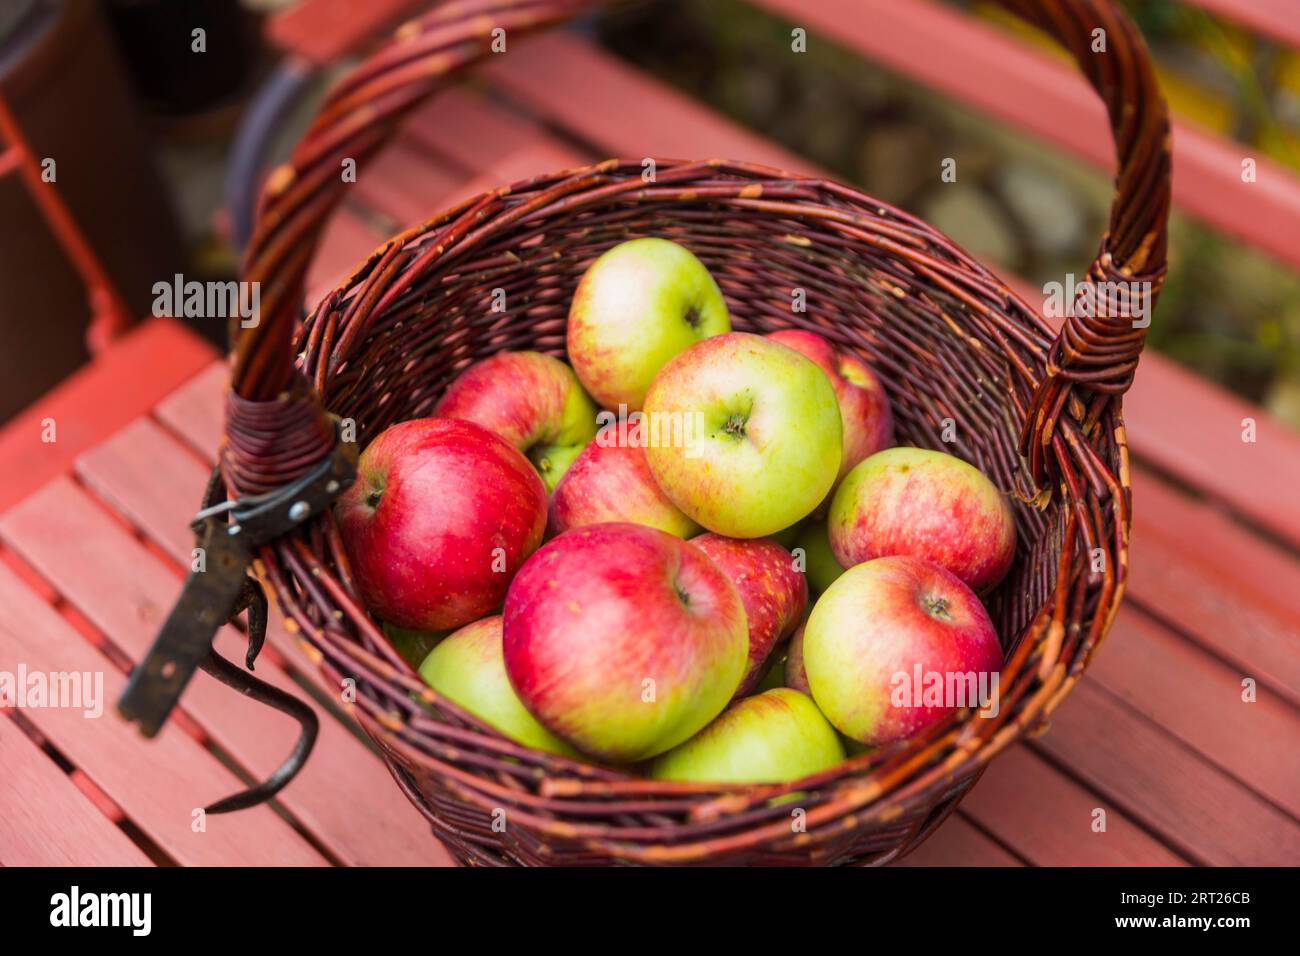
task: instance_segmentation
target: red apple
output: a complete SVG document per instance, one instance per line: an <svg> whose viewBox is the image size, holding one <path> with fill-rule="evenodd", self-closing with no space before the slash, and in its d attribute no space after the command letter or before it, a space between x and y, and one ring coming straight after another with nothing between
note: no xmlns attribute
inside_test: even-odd
<svg viewBox="0 0 1300 956"><path fill-rule="evenodd" d="M762 678L766 661L773 648L793 631L801 620L807 604L808 590L805 574L795 568L795 560L790 553L770 539L732 539L710 532L691 539L692 544L708 555L729 578L739 593L745 609L749 636L749 657L746 672L736 693L737 697L747 695Z"/></svg>
<svg viewBox="0 0 1300 956"><path fill-rule="evenodd" d="M898 447L881 452L863 461L845 478L832 501L828 522L830 547L839 563L846 568L879 557L902 554L920 557L942 566L975 590L986 591L1002 579L1012 564L1016 539L1013 515L1004 494L977 468L949 454L920 448Z"/></svg>
<svg viewBox="0 0 1300 956"><path fill-rule="evenodd" d="M452 382L434 409L435 416L472 421L500 436L532 460L549 492L597 430L597 410L570 367L558 359L537 352L499 352L468 367Z"/></svg>
<svg viewBox="0 0 1300 956"><path fill-rule="evenodd" d="M867 364L848 351L837 348L820 335L803 329L789 329L771 333L768 337L792 348L814 361L831 380L840 409L843 426L843 456L838 477L843 478L857 463L894 443L893 421L889 399L879 380Z"/></svg>
<svg viewBox="0 0 1300 956"><path fill-rule="evenodd" d="M850 568L819 598L807 622L802 645L804 669L814 701L835 727L851 739L874 746L910 738L960 707L995 708L1002 655L994 626L977 596L953 574L920 558L901 555L876 559Z"/></svg>
<svg viewBox="0 0 1300 956"><path fill-rule="evenodd" d="M685 539L700 530L699 526L676 507L655 482L647 461L644 448L637 444L603 443L599 434L579 455L554 490L550 507L550 529L554 534L585 525L613 522L629 522L653 527Z"/></svg>
<svg viewBox="0 0 1300 956"><path fill-rule="evenodd" d="M335 511L355 580L368 609L391 625L425 631L449 630L480 618L499 607L515 571L540 544L546 524L546 492L529 461L500 438L472 422L427 418L398 423L375 438L360 456L357 480L338 501Z"/></svg>
<svg viewBox="0 0 1300 956"><path fill-rule="evenodd" d="M633 762L654 756L689 738L722 711L738 686L746 666L748 644L742 599L724 573L700 549L657 529L625 523L582 526L553 539L525 563L508 592L504 612L504 650L507 673L524 706L548 728L587 753L607 760Z"/></svg>

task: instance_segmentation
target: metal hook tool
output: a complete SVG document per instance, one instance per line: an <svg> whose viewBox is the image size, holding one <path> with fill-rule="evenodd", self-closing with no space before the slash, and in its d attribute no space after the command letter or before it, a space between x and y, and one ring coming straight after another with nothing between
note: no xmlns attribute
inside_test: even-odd
<svg viewBox="0 0 1300 956"><path fill-rule="evenodd" d="M203 560L188 575L181 593L148 654L134 669L117 707L126 720L137 722L144 736L154 737L178 701L195 670L200 669L244 695L293 717L300 726L299 739L289 757L265 782L209 805L207 813L221 813L250 807L270 799L298 774L310 753L320 728L317 716L308 705L230 663L212 647L218 629L247 610L249 642L245 662L250 671L265 641L268 603L259 583L248 574L254 549L293 529L307 518L325 509L355 479L355 457L349 446L339 443L318 467L298 481L272 493L245 500L227 501L219 468L213 470L200 511L192 523Z"/></svg>

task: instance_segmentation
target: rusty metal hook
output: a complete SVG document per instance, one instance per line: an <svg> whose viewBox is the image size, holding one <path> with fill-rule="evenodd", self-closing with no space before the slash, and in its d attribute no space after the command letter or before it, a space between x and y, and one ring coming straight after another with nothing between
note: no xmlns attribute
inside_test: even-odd
<svg viewBox="0 0 1300 956"><path fill-rule="evenodd" d="M199 665L201 669L224 684L257 701L293 717L301 728L298 740L288 758L262 783L217 801L206 807L205 812L212 814L225 813L252 807L272 798L292 780L302 768L311 752L319 731L319 720L313 709L295 697L255 677L231 663L210 647L207 656ZM249 654L253 655L251 638Z"/></svg>
<svg viewBox="0 0 1300 956"><path fill-rule="evenodd" d="M355 456L341 444L314 470L298 482L270 494L228 503L219 470L214 470L204 495L203 505L193 524L204 564L193 568L179 597L148 654L133 671L117 707L124 718L138 722L145 736L154 736L176 704L195 669L201 669L232 689L294 718L300 726L299 738L287 760L264 782L207 806L207 813L225 813L257 805L273 797L302 769L319 733L317 712L300 700L238 668L215 651L212 643L218 630L246 610L248 645L244 661L251 672L264 644L268 618L268 601L259 582L248 574L254 549L289 531L323 509L355 478Z"/></svg>

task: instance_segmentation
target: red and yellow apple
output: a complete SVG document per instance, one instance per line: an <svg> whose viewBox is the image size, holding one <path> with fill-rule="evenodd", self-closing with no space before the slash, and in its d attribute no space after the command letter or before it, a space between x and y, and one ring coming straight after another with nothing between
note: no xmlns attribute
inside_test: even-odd
<svg viewBox="0 0 1300 956"><path fill-rule="evenodd" d="M723 295L705 266L685 247L661 238L641 238L619 244L602 254L585 272L573 296L566 331L567 352L577 375L590 394L606 409L640 410L651 381L666 362L698 340L729 331L731 325Z"/></svg>
<svg viewBox="0 0 1300 956"><path fill-rule="evenodd" d="M746 668L748 645L745 611L739 594L723 572L700 549L660 530L627 523L584 525L546 543L520 570L507 595L504 610L504 654L509 679L527 709L549 729L588 754L611 761L634 762L657 755L686 740L721 712L739 685Z"/></svg>
<svg viewBox="0 0 1300 956"><path fill-rule="evenodd" d="M524 453L537 469L548 491L552 490L573 461L596 432L598 410L583 389L572 369L560 360L539 352L500 352L469 366L452 382L435 407L434 416L471 421L502 437L513 447Z"/></svg>
<svg viewBox="0 0 1300 956"><path fill-rule="evenodd" d="M521 703L509 681L504 664L501 615L494 615L467 625L448 636L428 653L419 667L419 674L431 688L513 740L537 750L573 757L579 756L574 748L541 725Z"/></svg>
<svg viewBox="0 0 1300 956"><path fill-rule="evenodd" d="M708 530L731 537L756 538L779 532L808 515L826 496L838 476L843 425L831 382L815 363L794 350L768 338L746 333L729 333L700 341L668 362L653 381L645 401L645 426L651 430L645 454L658 485L681 510ZM667 423L682 422L683 441L655 441L653 436L670 432Z"/></svg>
<svg viewBox="0 0 1300 956"><path fill-rule="evenodd" d="M377 436L359 457L357 479L336 504L335 511L352 571L367 608L386 622L403 628L434 631L456 628L498 609L515 572L541 542L545 530L547 502L543 484L529 462L505 441L474 423L429 417L398 423Z"/></svg>
<svg viewBox="0 0 1300 956"><path fill-rule="evenodd" d="M789 329L771 333L767 336L800 352L816 363L831 380L840 409L843 426L843 448L839 477L843 478L858 462L894 444L893 417L888 397L879 380L867 364L847 350L837 348L820 335L804 329Z"/></svg>
<svg viewBox="0 0 1300 956"><path fill-rule="evenodd" d="M554 534L585 525L613 522L630 522L656 528L681 538L686 538L699 532L699 526L676 507L657 485L649 468L644 449L638 444L603 443L599 435L579 455L554 490L550 505L550 529Z"/></svg>
<svg viewBox="0 0 1300 956"><path fill-rule="evenodd" d="M840 564L846 568L881 556L910 555L926 559L948 570L977 591L986 591L1005 577L1014 557L1016 536L1013 515L1005 496L981 471L959 458L929 449L898 447L882 451L858 464L842 482L832 501L828 522L830 546Z"/></svg>
<svg viewBox="0 0 1300 956"><path fill-rule="evenodd" d="M655 759L651 767L651 777L664 780L735 783L780 783L801 779L842 762L846 757L840 738L808 696L785 687L736 701L712 723L684 743Z"/></svg>
<svg viewBox="0 0 1300 956"><path fill-rule="evenodd" d="M818 599L806 623L802 645L803 668L814 701L835 727L851 739L874 746L909 738L963 706L996 706L997 681L1003 659L994 626L975 593L950 572L921 558L899 555L872 560L850 568Z"/></svg>
<svg viewBox="0 0 1300 956"><path fill-rule="evenodd" d="M739 593L746 613L749 639L749 652L747 669L735 696L748 695L764 675L768 658L775 646L789 636L802 619L808 601L808 587L804 574L795 568L794 556L770 539L734 539L711 533L692 538L690 543L705 553L727 576Z"/></svg>

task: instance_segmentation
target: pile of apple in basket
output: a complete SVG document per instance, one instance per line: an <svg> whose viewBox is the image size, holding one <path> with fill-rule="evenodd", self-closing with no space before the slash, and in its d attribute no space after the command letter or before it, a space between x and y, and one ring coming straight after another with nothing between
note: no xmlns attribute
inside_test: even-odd
<svg viewBox="0 0 1300 956"><path fill-rule="evenodd" d="M707 268L685 247L647 237L617 245L593 262L576 289L567 324L567 363L535 352L501 352L470 366L451 383L430 417L398 423L373 439L360 458L358 480L335 507L356 582L393 644L435 690L507 736L529 747L665 779L733 783L780 783L816 773L864 750L909 738L960 706L986 706L1003 660L995 630L980 598L1005 575L1013 559L1015 528L1007 501L984 473L958 458L931 450L894 446L890 402L870 367L811 331L792 329L765 335L732 332L725 300Z"/></svg>

